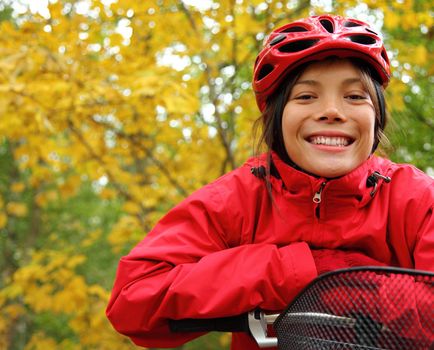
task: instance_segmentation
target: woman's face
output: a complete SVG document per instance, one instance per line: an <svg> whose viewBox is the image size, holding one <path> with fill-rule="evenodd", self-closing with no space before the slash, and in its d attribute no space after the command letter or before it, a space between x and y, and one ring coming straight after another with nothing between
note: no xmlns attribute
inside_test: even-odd
<svg viewBox="0 0 434 350"><path fill-rule="evenodd" d="M314 63L307 67L294 85L284 109L282 119L282 129L285 148L291 160L305 171L321 177L329 178L338 177L348 173L357 167L369 157L374 143L375 117L375 110L370 97L361 80L361 75L358 69L347 60L336 60Z"/></svg>

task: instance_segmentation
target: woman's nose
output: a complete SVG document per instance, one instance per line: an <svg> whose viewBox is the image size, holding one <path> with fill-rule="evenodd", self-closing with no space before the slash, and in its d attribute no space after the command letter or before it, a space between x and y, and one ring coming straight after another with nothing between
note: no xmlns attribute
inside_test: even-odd
<svg viewBox="0 0 434 350"><path fill-rule="evenodd" d="M341 110L336 104L330 103L319 113L316 119L319 121L324 122L330 123L339 122L345 122L347 119L344 114Z"/></svg>

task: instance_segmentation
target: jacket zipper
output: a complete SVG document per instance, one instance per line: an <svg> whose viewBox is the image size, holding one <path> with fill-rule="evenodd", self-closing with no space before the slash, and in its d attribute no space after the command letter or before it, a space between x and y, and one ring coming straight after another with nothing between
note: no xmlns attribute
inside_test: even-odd
<svg viewBox="0 0 434 350"><path fill-rule="evenodd" d="M324 182L322 182L317 192L314 194L313 201L316 205L315 212L317 218L319 219L320 217L320 204L322 200L322 193L324 188L327 183L325 180Z"/></svg>
<svg viewBox="0 0 434 350"><path fill-rule="evenodd" d="M322 193L322 192L326 184L326 182L322 182L319 189L318 190L315 194L313 198L313 202L318 204L321 203L322 197L321 199Z"/></svg>

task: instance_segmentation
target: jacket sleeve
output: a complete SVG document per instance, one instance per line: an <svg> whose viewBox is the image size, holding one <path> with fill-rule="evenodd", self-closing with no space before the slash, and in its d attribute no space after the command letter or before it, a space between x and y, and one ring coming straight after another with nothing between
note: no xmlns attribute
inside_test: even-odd
<svg viewBox="0 0 434 350"><path fill-rule="evenodd" d="M418 214L421 218L419 225L415 228L417 229L416 236L416 242L414 252L414 261L416 269L424 270L434 272L434 182L427 189L416 207L416 215ZM417 226L415 222L413 226ZM410 222L408 226L411 226Z"/></svg>
<svg viewBox="0 0 434 350"><path fill-rule="evenodd" d="M393 248L398 260L395 265L399 266L434 272L434 180L414 167L407 166L402 168L393 175L391 185L394 181L394 188L391 194L390 200L391 206L388 227L391 233L388 238Z"/></svg>
<svg viewBox="0 0 434 350"><path fill-rule="evenodd" d="M398 259L397 266L432 272L434 271L434 182L431 178L414 167L410 166L401 167L401 171L395 174L392 180L396 182L397 190L392 192L391 201L394 210L389 221L389 229L393 232L402 232L403 234L393 235L389 237ZM414 292L408 292L405 298L398 292L403 289L399 285L395 285L391 282L385 284L381 294L382 298L378 305L382 306L395 305L395 309L382 312L388 324L398 323L407 320L406 324L402 324L403 334L410 338L421 331L430 342L434 341L433 323L432 316L427 318L427 311L433 310L433 292L431 288L416 281L407 283L408 288L412 288ZM413 278L408 276L409 280Z"/></svg>
<svg viewBox="0 0 434 350"><path fill-rule="evenodd" d="M243 225L242 215L235 208L243 208L241 195L223 196L217 191L211 191L211 187L207 186L188 198L168 213L143 240L126 256L120 260L112 295L106 313L115 329L128 336L138 345L152 347L175 347L202 334L169 334L167 319L224 317L244 313L259 307L265 310L281 310L309 282L317 276L312 256L306 243L295 243L282 247L271 244L241 244L239 236Z"/></svg>

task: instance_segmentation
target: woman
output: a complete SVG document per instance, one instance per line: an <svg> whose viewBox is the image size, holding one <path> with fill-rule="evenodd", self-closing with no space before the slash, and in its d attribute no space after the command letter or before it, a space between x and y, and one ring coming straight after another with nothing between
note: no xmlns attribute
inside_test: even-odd
<svg viewBox="0 0 434 350"><path fill-rule="evenodd" d="M386 265L434 271L434 222L433 217L434 189L433 180L412 166L396 164L372 154L381 140L386 120L383 91L389 81L390 73L387 55L380 38L367 24L356 20L327 15L297 21L273 31L256 61L253 85L263 124L262 142L268 147L268 152L250 159L242 166L194 193L170 211L130 253L121 259L107 314L116 329L129 337L138 345L152 347L175 347L201 334L171 334L168 328L168 319L223 317L240 314L258 308L271 311L280 311L315 277L327 271L353 266ZM257 345L247 334L233 334L232 349L256 349Z"/></svg>

